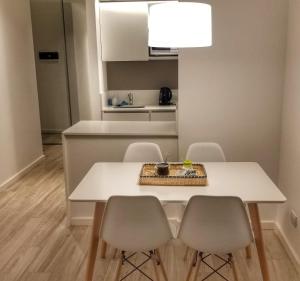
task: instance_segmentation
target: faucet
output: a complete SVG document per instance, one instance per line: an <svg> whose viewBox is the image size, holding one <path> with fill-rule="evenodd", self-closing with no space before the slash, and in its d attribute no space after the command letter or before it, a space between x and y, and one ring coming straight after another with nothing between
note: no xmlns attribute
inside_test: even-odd
<svg viewBox="0 0 300 281"><path fill-rule="evenodd" d="M133 101L134 97L133 98L133 93L129 93L128 96L129 101L129 105L133 105Z"/></svg>

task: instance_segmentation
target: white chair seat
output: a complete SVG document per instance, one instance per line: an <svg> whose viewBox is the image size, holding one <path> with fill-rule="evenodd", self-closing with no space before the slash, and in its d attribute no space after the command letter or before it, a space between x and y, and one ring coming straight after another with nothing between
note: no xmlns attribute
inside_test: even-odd
<svg viewBox="0 0 300 281"><path fill-rule="evenodd" d="M196 280L201 262L214 270L201 280L205 280L213 274L216 273L223 277L218 270L229 263L232 267L235 281L238 281L238 276L232 253L239 249L247 247L253 240L252 232L243 202L238 197L223 197L201 196L194 196L189 201L184 214L178 236L187 246L195 250L194 257L190 264L186 280L189 281L194 267L196 266L194 280ZM214 269L206 262L206 258L214 253L223 263L221 267ZM229 257L226 260L217 254L225 254ZM206 255L204 253L210 253Z"/></svg>
<svg viewBox="0 0 300 281"><path fill-rule="evenodd" d="M158 267L160 268L164 277L165 281L169 281L158 249L173 238L166 216L158 199L152 196L140 196L136 197L126 196L113 196L108 201L105 210L101 232L102 239L117 249L121 251L121 256L116 269L115 281L119 281L122 265L126 263L133 267L133 270L126 274L121 280L127 277L137 270L148 279L152 279L144 272L140 268L143 264L151 260L153 264L156 280L159 281ZM137 254L137 252L141 252L147 258L137 266L128 260L133 255ZM133 253L126 257L126 252L135 252Z"/></svg>
<svg viewBox="0 0 300 281"><path fill-rule="evenodd" d="M222 197L200 196L193 196L190 200L186 208L181 224L178 236L185 244L191 248L204 252L215 253L222 253L227 254L248 246L253 240L251 228L243 202L238 197Z"/></svg>
<svg viewBox="0 0 300 281"><path fill-rule="evenodd" d="M113 196L108 201L103 220L102 233L102 238L112 246L120 250L127 251L148 251L156 249L168 242L173 237L164 211L158 199L152 196L132 197L128 196Z"/></svg>

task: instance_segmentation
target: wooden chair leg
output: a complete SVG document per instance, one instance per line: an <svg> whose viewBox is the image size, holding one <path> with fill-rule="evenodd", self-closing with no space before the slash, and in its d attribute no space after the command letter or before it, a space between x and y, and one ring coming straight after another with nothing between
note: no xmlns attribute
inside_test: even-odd
<svg viewBox="0 0 300 281"><path fill-rule="evenodd" d="M194 263L197 257L198 253L198 251L195 251L194 256L193 254L193 258L190 263L186 279L186 281L190 281L190 280L192 273L194 265Z"/></svg>
<svg viewBox="0 0 300 281"><path fill-rule="evenodd" d="M201 263L202 259L202 253L201 256L200 255L197 259L197 262L194 276L193 281L196 281L197 279L197 278L200 268Z"/></svg>
<svg viewBox="0 0 300 281"><path fill-rule="evenodd" d="M238 281L238 277L237 270L234 258L233 256L231 262L232 268L234 279L236 281Z"/></svg>
<svg viewBox="0 0 300 281"><path fill-rule="evenodd" d="M186 261L187 259L188 254L189 250L189 248L190 247L186 246L185 252L183 260Z"/></svg>
<svg viewBox="0 0 300 281"><path fill-rule="evenodd" d="M246 257L247 259L251 259L252 258L252 254L251 245L247 246L245 249L246 253Z"/></svg>
<svg viewBox="0 0 300 281"><path fill-rule="evenodd" d="M156 253L159 260L159 261L161 268L163 276L165 280L166 281L168 281L168 278L166 272L165 267L161 258L161 257L160 253L158 249L156 249Z"/></svg>
<svg viewBox="0 0 300 281"><path fill-rule="evenodd" d="M101 244L100 257L104 259L105 259L107 248L107 243L106 242L102 240Z"/></svg>
<svg viewBox="0 0 300 281"><path fill-rule="evenodd" d="M113 280L118 281L119 281L120 276L121 272L122 262L123 257L121 256L118 261L116 272L115 279Z"/></svg>
<svg viewBox="0 0 300 281"><path fill-rule="evenodd" d="M159 277L158 269L157 260L155 254L151 256L151 258L154 270L155 275L155 279L157 279L154 281L158 281L160 280Z"/></svg>

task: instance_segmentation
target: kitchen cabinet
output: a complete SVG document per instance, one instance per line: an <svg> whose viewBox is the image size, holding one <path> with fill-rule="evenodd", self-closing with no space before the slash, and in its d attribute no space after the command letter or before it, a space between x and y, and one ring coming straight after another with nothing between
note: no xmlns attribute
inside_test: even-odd
<svg viewBox="0 0 300 281"><path fill-rule="evenodd" d="M151 121L176 121L176 112L151 112Z"/></svg>
<svg viewBox="0 0 300 281"><path fill-rule="evenodd" d="M173 110L167 109L165 111L160 108L160 106L146 106L145 108L139 109L114 109L107 107L102 111L102 120L107 121L176 121L176 109Z"/></svg>
<svg viewBox="0 0 300 281"><path fill-rule="evenodd" d="M148 4L145 2L111 2L107 3L99 3L100 15L100 34L102 50L102 61L145 61L149 59L148 52Z"/></svg>
<svg viewBox="0 0 300 281"><path fill-rule="evenodd" d="M112 112L104 112L103 115L103 121L149 121L150 117L148 112L143 113L133 112L123 112L125 113L119 112L116 113Z"/></svg>
<svg viewBox="0 0 300 281"><path fill-rule="evenodd" d="M135 142L152 142L158 144L164 156L168 156L168 161L178 161L178 142L177 127L175 122L116 122L94 121L81 121L68 129L63 134L64 166L66 181L66 193L68 197L85 175L90 168L97 162L121 162L123 158L128 145ZM86 224L91 222L94 204L83 202L72 202L68 201L68 218L72 224Z"/></svg>

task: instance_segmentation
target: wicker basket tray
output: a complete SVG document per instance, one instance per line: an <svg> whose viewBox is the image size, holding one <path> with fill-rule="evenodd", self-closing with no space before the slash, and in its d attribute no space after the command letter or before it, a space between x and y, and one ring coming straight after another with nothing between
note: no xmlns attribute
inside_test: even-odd
<svg viewBox="0 0 300 281"><path fill-rule="evenodd" d="M139 185L155 185L178 186L206 186L208 182L207 181L207 176L205 168L202 164L197 163L193 164L193 167L196 171L196 175L192 176L178 176L177 173L180 170L182 170L183 164L181 163L170 163L169 170L169 176L160 176L156 174L155 165L157 164L152 163L144 164L141 170L139 178Z"/></svg>

